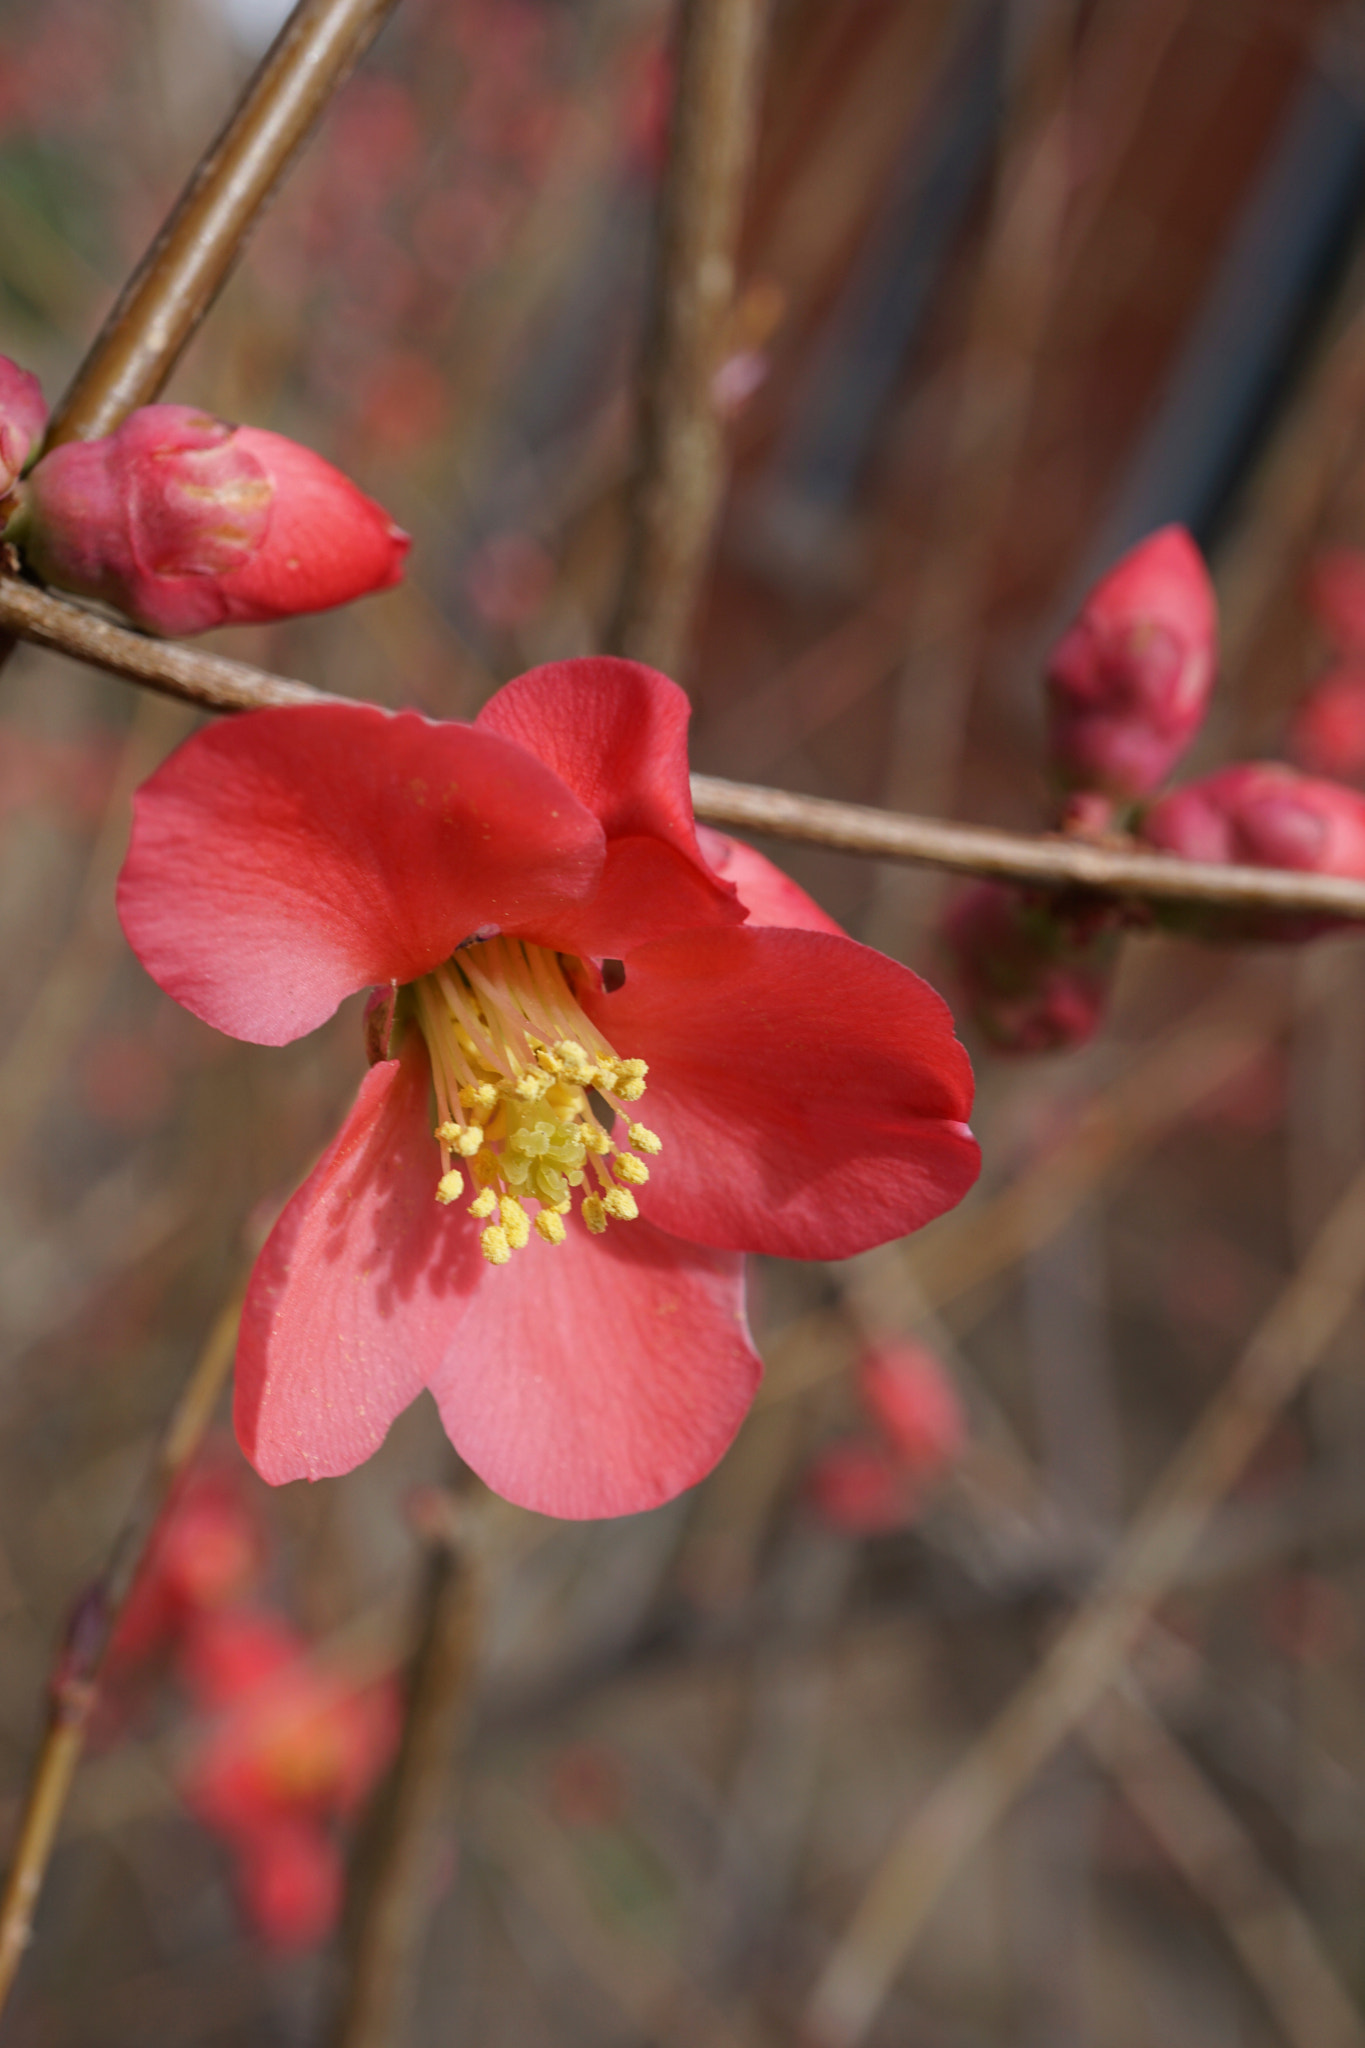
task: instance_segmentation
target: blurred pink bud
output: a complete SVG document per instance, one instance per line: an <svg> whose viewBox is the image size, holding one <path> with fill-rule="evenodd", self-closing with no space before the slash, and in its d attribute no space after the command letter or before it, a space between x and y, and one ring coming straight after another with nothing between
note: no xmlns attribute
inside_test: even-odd
<svg viewBox="0 0 1365 2048"><path fill-rule="evenodd" d="M42 580L112 604L150 631L184 635L227 623L262 622L328 608L391 586L400 579L408 541L384 511L321 457L279 435L249 427L232 427L184 405L157 405L138 410L108 438L60 445L35 466L11 533Z"/></svg>
<svg viewBox="0 0 1365 2048"><path fill-rule="evenodd" d="M919 1499L904 1466L881 1444L868 1439L850 1437L827 1447L815 1458L806 1475L806 1492L816 1514L831 1527L845 1534L870 1535L905 1527L915 1519Z"/></svg>
<svg viewBox="0 0 1365 2048"><path fill-rule="evenodd" d="M928 1478L951 1463L963 1447L966 1431L962 1408L954 1385L939 1360L925 1346L905 1339L868 1348L857 1362L857 1386L860 1399L904 1469L918 1478Z"/></svg>
<svg viewBox="0 0 1365 2048"><path fill-rule="evenodd" d="M1365 781L1365 664L1358 661L1343 664L1322 677L1304 697L1294 716L1289 735L1289 752L1297 765L1315 775L1329 776L1354 782Z"/></svg>
<svg viewBox="0 0 1365 2048"><path fill-rule="evenodd" d="M1284 868L1365 879L1365 796L1334 782L1307 776L1280 762L1234 764L1164 797L1147 812L1138 829L1147 843L1191 860ZM1215 939L1293 941L1316 936L1342 922L1329 917L1189 907L1170 915L1169 921L1198 936Z"/></svg>
<svg viewBox="0 0 1365 2048"><path fill-rule="evenodd" d="M322 1827L305 1818L291 1817L275 1821L244 1836L238 1844L238 1892L245 1919L270 1947L282 1950L300 1950L318 1946L333 1932L341 1915L344 1873L340 1851Z"/></svg>
<svg viewBox="0 0 1365 2048"><path fill-rule="evenodd" d="M1066 902L985 881L963 891L950 908L943 929L943 940L956 966L965 997L979 1027L1000 1051L1041 1053L1078 1047L1091 1039L1104 1014L1121 932L1117 912L1106 906Z"/></svg>
<svg viewBox="0 0 1365 2048"><path fill-rule="evenodd" d="M179 1674L199 1709L217 1711L238 1698L249 1694L284 1672L302 1656L304 1648L296 1630L278 1616L246 1607L232 1607L203 1613L186 1636L179 1655Z"/></svg>
<svg viewBox="0 0 1365 2048"><path fill-rule="evenodd" d="M1350 547L1336 547L1317 555L1308 572L1306 590L1308 604L1326 633L1345 654L1365 653L1365 552Z"/></svg>
<svg viewBox="0 0 1365 2048"><path fill-rule="evenodd" d="M1217 637L1216 601L1204 562L1185 528L1168 525L1132 549L1090 592L1077 619L1054 650L1049 669L1049 761L1064 783L1133 800L1154 791L1194 739L1205 714L1215 672Z"/></svg>
<svg viewBox="0 0 1365 2048"><path fill-rule="evenodd" d="M38 379L6 357L0 357L0 497L6 496L14 487L33 448L41 438L47 420L47 409Z"/></svg>

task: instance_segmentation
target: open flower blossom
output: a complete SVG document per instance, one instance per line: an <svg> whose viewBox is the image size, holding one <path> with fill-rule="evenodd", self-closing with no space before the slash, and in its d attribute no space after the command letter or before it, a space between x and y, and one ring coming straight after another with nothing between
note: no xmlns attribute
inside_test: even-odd
<svg viewBox="0 0 1365 2048"><path fill-rule="evenodd" d="M229 425L187 405L153 405L135 411L108 437L59 445L40 460L21 489L19 505L6 533L46 583L112 604L151 632L186 636L228 623L264 622L334 607L395 584L401 576L409 539L374 501L316 453L266 429Z"/></svg>
<svg viewBox="0 0 1365 2048"><path fill-rule="evenodd" d="M490 1485L514 1501L568 1518L620 1514L658 1505L704 1475L732 1440L760 1374L744 1316L742 1253L839 1258L915 1229L958 1201L977 1175L969 1065L941 998L905 968L839 934L797 890L755 927L740 896L699 849L686 777L686 698L668 679L630 662L596 659L546 665L500 689L471 727L351 703L268 710L202 730L141 789L118 901L129 942L160 985L203 1020L252 1043L284 1044L319 1026L349 993L373 988L366 1024L373 1064L339 1136L285 1210L254 1269L238 1344L236 1414L241 1445L268 1481L342 1473L368 1457L422 1386L430 1387L455 1446Z"/></svg>

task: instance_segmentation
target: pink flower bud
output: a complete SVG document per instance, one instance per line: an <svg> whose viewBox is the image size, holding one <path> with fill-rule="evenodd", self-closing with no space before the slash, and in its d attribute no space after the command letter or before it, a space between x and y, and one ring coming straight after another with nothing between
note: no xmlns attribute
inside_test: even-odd
<svg viewBox="0 0 1365 2048"><path fill-rule="evenodd" d="M1297 765L1313 774L1357 782L1365 781L1365 664L1357 660L1332 669L1315 684L1297 708L1289 733L1289 752Z"/></svg>
<svg viewBox="0 0 1365 2048"><path fill-rule="evenodd" d="M0 356L0 497L4 497L13 489L33 448L42 436L47 417L47 409L38 379L7 358Z"/></svg>
<svg viewBox="0 0 1365 2048"><path fill-rule="evenodd" d="M182 636L227 623L262 622L329 608L396 583L409 542L379 506L315 453L267 430L229 426L187 406L160 405L138 410L109 438L62 445L40 460L25 488L23 508L11 531L37 575L54 585L111 603L148 630Z"/></svg>
<svg viewBox="0 0 1365 2048"><path fill-rule="evenodd" d="M1000 1051L1040 1053L1077 1047L1091 1039L1103 1016L1118 948L1120 930L1118 913L1110 906L1055 899L987 881L965 890L951 907L943 929L943 939L955 963L965 996L979 1027Z"/></svg>
<svg viewBox="0 0 1365 2048"><path fill-rule="evenodd" d="M344 1868L340 1851L326 1832L309 1817L277 1819L243 1837L239 1847L238 1888L244 1918L269 1947L283 1951L299 1951L318 1946L333 1932L340 1918L344 1886Z"/></svg>
<svg viewBox="0 0 1365 2048"><path fill-rule="evenodd" d="M1191 860L1284 868L1365 879L1365 796L1334 782L1304 775L1284 763L1238 763L1167 795L1146 812L1139 833L1149 844ZM1341 920L1325 917L1186 906L1166 920L1200 937L1240 941L1305 939L1337 927Z"/></svg>
<svg viewBox="0 0 1365 2048"><path fill-rule="evenodd" d="M904 1469L922 1480L940 1471L956 1457L965 1439L965 1422L956 1389L938 1359L925 1346L905 1339L868 1348L857 1362L857 1385L860 1399Z"/></svg>
<svg viewBox="0 0 1365 2048"><path fill-rule="evenodd" d="M827 1447L815 1458L806 1475L806 1492L813 1510L828 1526L848 1535L872 1535L904 1527L913 1521L918 1509L918 1496L904 1466L881 1444L868 1439L850 1437Z"/></svg>
<svg viewBox="0 0 1365 2048"><path fill-rule="evenodd" d="M1092 589L1076 621L1055 648L1049 667L1049 758L1062 782L1132 800L1155 790L1193 740L1204 718L1216 666L1217 620L1214 594L1202 559L1185 528L1168 525L1134 548Z"/></svg>
<svg viewBox="0 0 1365 2048"><path fill-rule="evenodd" d="M1306 587L1307 601L1325 632L1340 650L1348 655L1365 652L1365 553L1350 547L1338 547L1326 550L1316 557L1308 573Z"/></svg>

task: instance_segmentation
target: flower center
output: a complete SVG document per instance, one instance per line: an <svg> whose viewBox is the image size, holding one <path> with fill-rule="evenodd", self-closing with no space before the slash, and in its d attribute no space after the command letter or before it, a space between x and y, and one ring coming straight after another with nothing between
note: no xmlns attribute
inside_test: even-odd
<svg viewBox="0 0 1365 2048"><path fill-rule="evenodd" d="M480 1243L489 1262L500 1266L528 1244L531 1228L549 1244L562 1244L575 1189L581 1191L581 1215L589 1231L601 1234L611 1219L632 1220L639 1212L631 1189L646 1182L650 1172L638 1153L657 1154L661 1141L643 1125L629 1120L628 1108L645 1092L645 1061L619 1057L578 1006L561 956L546 948L499 937L463 946L445 964L413 984L417 1018L430 1054L442 1170L435 1199L451 1204L464 1194L466 1165L477 1190L469 1212L485 1224ZM620 1151L612 1133L625 1124L630 1150Z"/></svg>

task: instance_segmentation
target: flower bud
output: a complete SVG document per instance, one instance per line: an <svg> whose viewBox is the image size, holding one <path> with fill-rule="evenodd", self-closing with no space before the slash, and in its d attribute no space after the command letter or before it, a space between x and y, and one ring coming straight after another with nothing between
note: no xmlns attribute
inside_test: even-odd
<svg viewBox="0 0 1365 2048"><path fill-rule="evenodd" d="M1309 569L1306 585L1307 602L1326 634L1345 655L1358 655L1365 651L1365 552L1349 547L1335 547L1319 553Z"/></svg>
<svg viewBox="0 0 1365 2048"><path fill-rule="evenodd" d="M999 1050L1038 1054L1077 1047L1091 1039L1103 1016L1119 944L1120 916L1110 905L1065 900L986 881L964 891L950 909L943 930L944 942L956 965L965 996L979 1027Z"/></svg>
<svg viewBox="0 0 1365 2048"><path fill-rule="evenodd" d="M965 1439L965 1422L957 1392L940 1361L924 1345L904 1339L871 1347L861 1355L856 1369L858 1396L904 1470L922 1479L940 1471L956 1457Z"/></svg>
<svg viewBox="0 0 1365 2048"><path fill-rule="evenodd" d="M41 438L47 418L47 410L38 379L7 358L0 356L0 497L6 496L14 487L33 448Z"/></svg>
<svg viewBox="0 0 1365 2048"><path fill-rule="evenodd" d="M1283 868L1365 879L1365 796L1334 782L1305 775L1284 763L1263 762L1236 764L1169 794L1148 810L1138 830L1146 843L1191 860ZM1342 921L1331 917L1189 905L1162 914L1164 921L1202 938L1239 941L1306 939L1337 927Z"/></svg>
<svg viewBox="0 0 1365 2048"><path fill-rule="evenodd" d="M1075 623L1058 643L1049 665L1049 760L1054 771L1066 786L1100 790L1129 801L1154 791L1194 739L1205 714L1215 671L1217 626L1215 597L1202 559L1184 527L1168 525L1134 548L1092 589Z"/></svg>
<svg viewBox="0 0 1365 2048"><path fill-rule="evenodd" d="M1358 659L1333 668L1313 686L1300 703L1290 727L1288 749L1294 762L1309 773L1359 783L1365 780L1365 664Z"/></svg>
<svg viewBox="0 0 1365 2048"><path fill-rule="evenodd" d="M851 1437L827 1446L813 1461L806 1475L806 1494L814 1511L829 1527L848 1535L874 1535L905 1527L914 1520L919 1506L918 1496L904 1466L881 1444L868 1439Z"/></svg>
<svg viewBox="0 0 1365 2048"><path fill-rule="evenodd" d="M249 1926L273 1949L292 1953L319 1946L334 1930L340 1919L344 1887L344 1867L340 1851L320 1825L308 1817L277 1818L243 1836L238 1847L237 1885L242 1909Z"/></svg>
<svg viewBox="0 0 1365 2048"><path fill-rule="evenodd" d="M262 622L325 609L390 586L400 578L408 541L383 510L318 455L278 435L250 427L232 427L186 405L156 405L134 412L114 434L97 441L65 443L40 460L25 486L22 507L9 532L36 573L50 584L110 603L148 630L177 636L224 624Z"/></svg>

